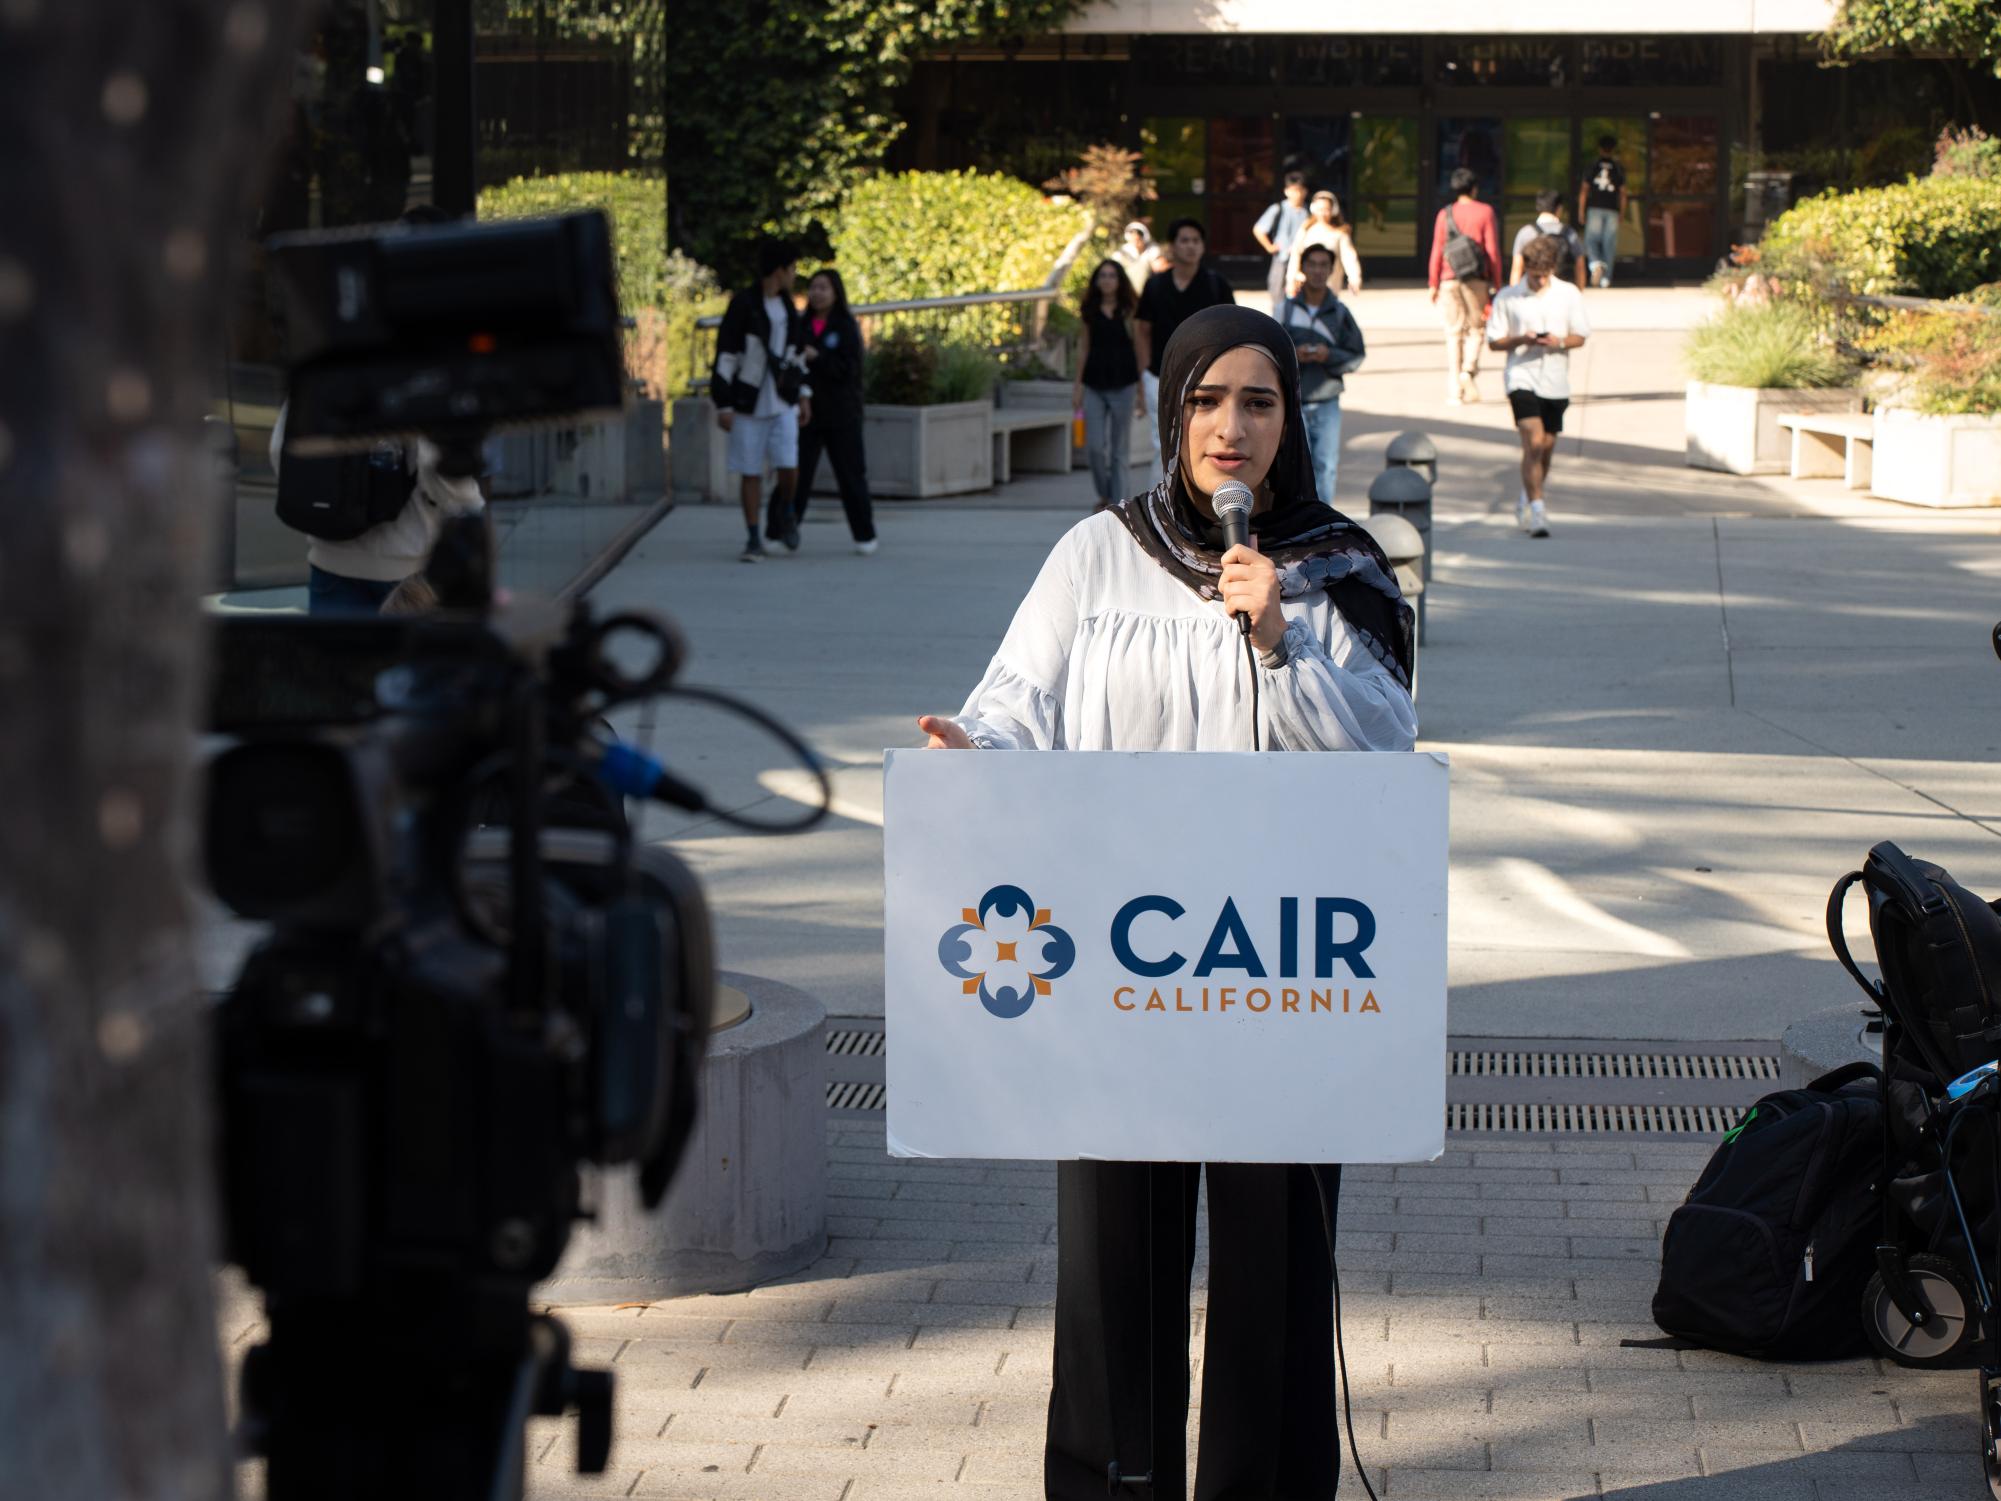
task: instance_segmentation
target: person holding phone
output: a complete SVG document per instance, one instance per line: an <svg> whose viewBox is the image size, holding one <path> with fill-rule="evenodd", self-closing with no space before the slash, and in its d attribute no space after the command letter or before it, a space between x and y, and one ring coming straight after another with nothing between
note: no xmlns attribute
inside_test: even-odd
<svg viewBox="0 0 2001 1501"><path fill-rule="evenodd" d="M1566 252L1564 241L1544 235L1522 248L1523 277L1496 296L1486 327L1487 347L1507 354L1504 383L1521 442L1521 484L1516 505L1517 524L1535 538L1549 536L1544 492L1569 399L1568 351L1583 345L1591 331L1580 291L1554 275Z"/></svg>

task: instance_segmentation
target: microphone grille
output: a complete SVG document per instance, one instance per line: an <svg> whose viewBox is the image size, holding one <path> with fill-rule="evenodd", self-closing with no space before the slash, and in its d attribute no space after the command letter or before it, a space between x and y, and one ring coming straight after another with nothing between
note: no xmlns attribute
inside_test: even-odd
<svg viewBox="0 0 2001 1501"><path fill-rule="evenodd" d="M1228 480L1218 486L1211 496L1212 509L1219 518L1227 512L1241 512L1247 515L1251 512L1254 502L1253 491L1240 480Z"/></svg>

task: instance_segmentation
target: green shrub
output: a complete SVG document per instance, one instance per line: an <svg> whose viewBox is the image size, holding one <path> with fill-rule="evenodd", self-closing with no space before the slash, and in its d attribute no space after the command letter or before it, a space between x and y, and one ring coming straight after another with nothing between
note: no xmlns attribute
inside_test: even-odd
<svg viewBox="0 0 2001 1501"><path fill-rule="evenodd" d="M594 208L604 211L611 224L622 311L635 320L626 338L627 373L646 397L670 400L708 372L690 367L691 356L698 348L694 326L699 317L722 312L728 301L711 272L677 251L669 251L666 240L667 179L658 172L633 171L621 173L592 172L518 178L480 193L477 206L480 219L502 219L562 214Z"/></svg>
<svg viewBox="0 0 2001 1501"><path fill-rule="evenodd" d="M909 329L897 329L880 336L869 346L864 359L864 400L871 404L898 405L931 405L939 364L937 347Z"/></svg>
<svg viewBox="0 0 2001 1501"><path fill-rule="evenodd" d="M1686 362L1693 378L1710 384L1767 389L1795 389L1838 386L1850 376L1850 368L1829 345L1809 311L1787 302L1773 302L1760 305L1733 304L1690 331L1685 347Z"/></svg>
<svg viewBox="0 0 2001 1501"><path fill-rule="evenodd" d="M1976 125L1963 130L1949 127L1941 133L1935 144L1931 172L1934 177L1962 177L2001 180L2001 139L1990 136Z"/></svg>
<svg viewBox="0 0 2001 1501"><path fill-rule="evenodd" d="M2001 277L2001 180L1961 177L1934 177L1848 194L1824 194L1797 205L1772 223L1759 247L1768 260L1809 270L1815 279L1844 290L1874 295L1900 293L1945 299Z"/></svg>
<svg viewBox="0 0 2001 1501"><path fill-rule="evenodd" d="M1982 302L1969 297L1967 311L1904 312L1895 315L1861 340L1861 347L1878 359L1884 374L1876 393L1879 402L1934 415L2001 413L2001 314L1976 311Z"/></svg>
<svg viewBox="0 0 2001 1501"><path fill-rule="evenodd" d="M858 184L828 224L834 264L841 270L852 302L865 303L1042 287L1067 244L1089 221L1079 206L1050 204L1037 190L1010 176L965 172L879 174ZM954 336L995 345L1018 341L1032 312L1027 304L965 311L952 316Z"/></svg>
<svg viewBox="0 0 2001 1501"><path fill-rule="evenodd" d="M621 300L626 309L664 306L667 300L668 256L666 228L667 179L660 172L632 171L619 173L585 172L518 178L479 193L477 211L479 219L503 219L562 214L592 208L603 210L612 224Z"/></svg>
<svg viewBox="0 0 2001 1501"><path fill-rule="evenodd" d="M997 363L991 354L981 347L955 340L940 345L932 387L932 400L937 403L990 400L999 372Z"/></svg>

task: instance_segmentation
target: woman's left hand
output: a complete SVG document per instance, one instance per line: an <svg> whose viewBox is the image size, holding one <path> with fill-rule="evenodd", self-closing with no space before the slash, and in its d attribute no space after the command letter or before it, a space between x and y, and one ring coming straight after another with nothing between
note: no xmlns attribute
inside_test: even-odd
<svg viewBox="0 0 2001 1501"><path fill-rule="evenodd" d="M1245 543L1233 547L1223 555L1220 583L1222 601L1229 613L1249 615L1251 625L1251 638L1260 651L1270 652L1276 648L1286 629L1286 621L1280 605L1280 587L1276 568L1258 549L1253 537Z"/></svg>

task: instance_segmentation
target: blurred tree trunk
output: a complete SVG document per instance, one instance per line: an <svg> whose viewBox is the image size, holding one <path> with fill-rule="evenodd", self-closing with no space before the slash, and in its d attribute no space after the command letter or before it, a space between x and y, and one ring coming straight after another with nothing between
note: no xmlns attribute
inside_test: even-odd
<svg viewBox="0 0 2001 1501"><path fill-rule="evenodd" d="M28 1501L223 1496L230 1486L210 1277L216 1244L204 1006L192 964L188 881L196 856L190 758L204 645L197 598L208 580L217 481L200 439L206 391L220 353L226 269L292 82L301 0L0 0L0 884L0 1496Z"/></svg>

